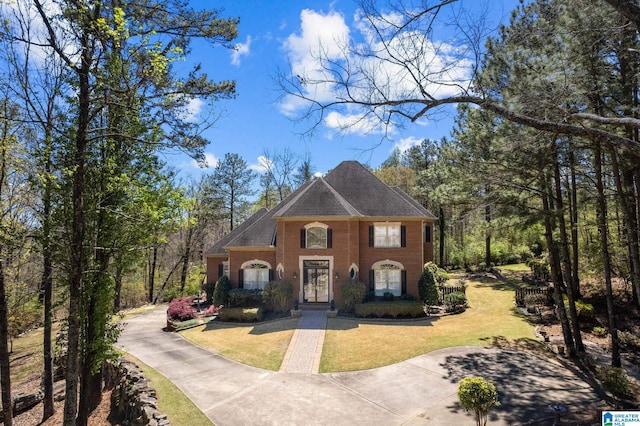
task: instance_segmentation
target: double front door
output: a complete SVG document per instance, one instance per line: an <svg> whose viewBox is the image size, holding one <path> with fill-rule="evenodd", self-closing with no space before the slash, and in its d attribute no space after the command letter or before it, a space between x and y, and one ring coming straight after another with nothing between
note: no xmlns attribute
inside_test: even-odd
<svg viewBox="0 0 640 426"><path fill-rule="evenodd" d="M303 299L305 303L325 303L329 302L329 281L330 277L329 272L329 261L321 260L305 260L303 263L303 274L304 279L303 286Z"/></svg>

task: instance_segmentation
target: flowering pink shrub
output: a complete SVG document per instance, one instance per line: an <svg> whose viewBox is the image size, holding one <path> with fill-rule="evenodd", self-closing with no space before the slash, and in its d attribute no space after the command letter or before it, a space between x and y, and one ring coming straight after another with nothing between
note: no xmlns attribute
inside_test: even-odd
<svg viewBox="0 0 640 426"><path fill-rule="evenodd" d="M218 315L219 311L224 307L224 305L220 305L216 307L215 305L212 305L210 306L201 314L205 317L211 316Z"/></svg>
<svg viewBox="0 0 640 426"><path fill-rule="evenodd" d="M193 301L193 297L182 297L171 301L167 310L167 314L170 319L176 321L184 321L195 318L197 312L195 308L191 304Z"/></svg>

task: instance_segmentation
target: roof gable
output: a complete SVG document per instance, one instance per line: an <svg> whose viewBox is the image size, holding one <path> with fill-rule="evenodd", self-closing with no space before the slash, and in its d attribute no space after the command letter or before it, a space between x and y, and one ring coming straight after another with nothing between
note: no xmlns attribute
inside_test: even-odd
<svg viewBox="0 0 640 426"><path fill-rule="evenodd" d="M356 161L344 161L324 177L318 178L301 186L270 211L263 208L257 212L208 250L206 254L219 254L226 253L226 247L267 247L275 244L276 220L280 218L290 218L327 216L344 217L396 217L436 219L434 215L398 187L389 187L365 167Z"/></svg>

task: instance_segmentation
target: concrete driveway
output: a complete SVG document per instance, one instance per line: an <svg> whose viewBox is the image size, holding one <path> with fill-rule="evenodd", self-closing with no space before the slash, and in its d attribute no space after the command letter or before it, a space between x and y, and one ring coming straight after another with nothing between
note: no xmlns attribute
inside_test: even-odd
<svg viewBox="0 0 640 426"><path fill-rule="evenodd" d="M458 347L439 350L390 366L358 372L318 374L273 372L243 365L189 343L177 334L162 331L166 323L164 308L160 308L126 320L127 324L118 342L120 347L170 379L218 426L231 425L469 425L475 424L473 417L459 407L456 394L458 381L467 375L480 375L497 385L501 406L494 409L489 421L491 425L540 424L553 424L553 415L548 409L549 404L560 403L567 405L572 413L581 412L601 399L578 375L559 364L528 352L478 347Z"/></svg>

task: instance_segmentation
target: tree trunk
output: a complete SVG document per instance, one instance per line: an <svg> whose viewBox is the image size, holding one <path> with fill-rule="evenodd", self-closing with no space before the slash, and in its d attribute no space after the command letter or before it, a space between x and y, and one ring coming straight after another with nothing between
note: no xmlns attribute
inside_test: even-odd
<svg viewBox="0 0 640 426"><path fill-rule="evenodd" d="M152 258L149 273L149 284L148 303L154 303L154 291L155 277L155 273L157 266L158 242L154 241L152 252Z"/></svg>
<svg viewBox="0 0 640 426"><path fill-rule="evenodd" d="M597 219L601 240L603 264L603 272L604 276L609 327L609 333L611 337L611 365L617 367L621 367L620 348L618 334L615 320L613 298L611 271L611 262L608 244L607 209L602 176L602 153L600 144L596 141L594 151L594 163L596 179L596 188L598 193L597 200Z"/></svg>
<svg viewBox="0 0 640 426"><path fill-rule="evenodd" d="M556 219L558 226L560 236L561 250L560 262L562 266L563 281L566 285L569 308L569 317L575 348L577 354L584 354L585 350L581 336L576 305L576 299L575 290L573 285L572 270L570 259L569 247L565 221L563 197L561 185L561 180L558 154L556 145L554 143L554 173L556 208ZM572 357L575 353L569 352Z"/></svg>
<svg viewBox="0 0 640 426"><path fill-rule="evenodd" d="M575 347L571 331L564 304L562 289L563 285L556 245L553 239L553 231L555 227L553 219L554 215L549 198L549 188L546 175L542 179L542 196L545 228L545 235L550 258L551 275L553 283L557 314L560 321L565 345L568 353L572 353Z"/></svg>
<svg viewBox="0 0 640 426"><path fill-rule="evenodd" d="M43 348L43 410L43 422L51 417L55 412L53 396L54 391L53 386L53 341L52 337L53 329L53 315L52 311L53 293L52 266L50 249L46 248L43 251L43 266L42 287L44 295L44 325ZM45 245L48 240L48 236L45 236Z"/></svg>
<svg viewBox="0 0 640 426"><path fill-rule="evenodd" d="M444 269L445 261L445 224L444 211L441 206L439 209L439 262L439 266Z"/></svg>
<svg viewBox="0 0 640 426"><path fill-rule="evenodd" d="M184 251L182 259L181 282L180 288L181 294L184 290L188 273L189 263L191 255L191 247L193 238L194 230L191 226L187 225L187 234L184 243Z"/></svg>
<svg viewBox="0 0 640 426"><path fill-rule="evenodd" d="M87 131L89 124L90 92L89 73L90 65L92 61L88 36L84 33L81 37L82 54L81 61L81 68L77 70L79 82L78 91L78 123L75 144L73 182L72 233L70 246L71 258L69 277L69 293L67 367L65 377L66 382L65 389L64 422L65 426L76 426L77 418L79 366L80 354L79 348L81 325L81 304L83 293L83 281L85 258L84 245L85 227L84 201L85 191L85 171L87 140Z"/></svg>
<svg viewBox="0 0 640 426"><path fill-rule="evenodd" d="M11 387L10 365L8 341L9 336L8 325L8 314L3 260L0 258L0 383L2 387L1 392L2 408L4 423L5 426L12 426L13 422Z"/></svg>
<svg viewBox="0 0 640 426"><path fill-rule="evenodd" d="M488 270L491 268L491 233L489 229L491 220L491 207L487 201L485 208L485 218L487 226L487 231L485 239L485 269ZM488 184L486 188L486 192L488 195L489 189Z"/></svg>
<svg viewBox="0 0 640 426"><path fill-rule="evenodd" d="M572 285L574 290L574 294L577 299L581 297L581 293L579 273L579 252L578 229L578 212L577 193L576 170L574 148L570 141L569 146L569 158L571 179L570 214L572 257Z"/></svg>
<svg viewBox="0 0 640 426"><path fill-rule="evenodd" d="M124 271L122 265L117 265L114 276L114 290L115 292L113 306L115 314L120 311L121 299L121 294L123 275Z"/></svg>

